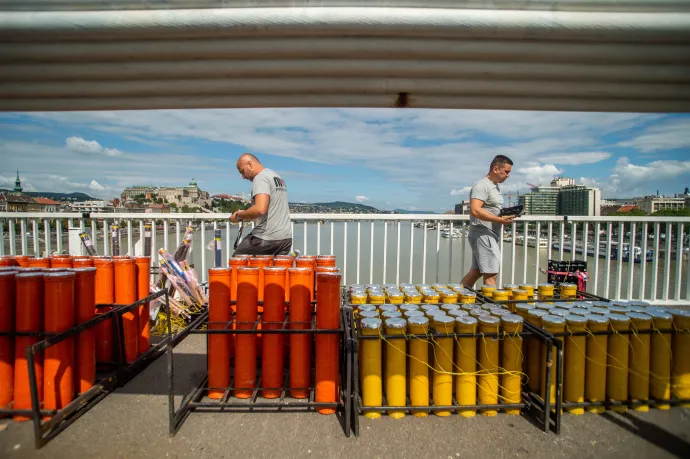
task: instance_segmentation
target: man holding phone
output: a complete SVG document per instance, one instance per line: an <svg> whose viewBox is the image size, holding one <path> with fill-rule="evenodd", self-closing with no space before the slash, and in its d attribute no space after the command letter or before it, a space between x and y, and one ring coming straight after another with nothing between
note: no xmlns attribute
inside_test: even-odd
<svg viewBox="0 0 690 459"><path fill-rule="evenodd" d="M292 245L292 235L286 185L284 181L276 172L264 167L256 157L249 153L245 153L237 160L237 168L243 179L252 181L252 205L247 209L234 212L230 219L234 223L241 221L255 221L255 226L251 233L240 242L237 246L233 255L288 255Z"/></svg>
<svg viewBox="0 0 690 459"><path fill-rule="evenodd" d="M473 287L477 280L483 276L483 282L487 285L496 285L501 262L500 239L502 231L502 226L513 222L515 215L500 216L503 205L503 197L499 187L510 175L513 163L507 156L497 155L491 162L489 173L472 186L470 194L470 226L468 238L472 252L472 267L462 280L462 284L468 287Z"/></svg>

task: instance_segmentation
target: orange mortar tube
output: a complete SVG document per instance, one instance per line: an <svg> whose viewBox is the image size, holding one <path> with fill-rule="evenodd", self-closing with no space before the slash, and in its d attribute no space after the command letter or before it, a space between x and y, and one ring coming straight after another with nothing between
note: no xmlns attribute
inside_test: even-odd
<svg viewBox="0 0 690 459"><path fill-rule="evenodd" d="M315 378L316 392L315 396L316 402L327 403L334 403L338 401L339 387L339 348L340 338L338 334L316 334L316 365ZM317 274L317 287L319 292L316 305L316 321L317 329L338 329L340 325L340 290L342 277L340 273L327 272ZM322 414L333 414L336 410L334 406L326 408L319 408L318 412Z"/></svg>
<svg viewBox="0 0 690 459"><path fill-rule="evenodd" d="M249 256L238 256L230 258L229 263L231 270L232 270L230 298L231 304L231 312L234 316L236 313L237 289L237 271L238 267L247 267L249 263ZM236 335L230 335L230 357L234 356L235 351ZM232 329L236 329L236 324L232 323Z"/></svg>
<svg viewBox="0 0 690 459"><path fill-rule="evenodd" d="M263 294L265 281L265 277L263 269L270 266L273 262L272 258L260 257L254 257L249 260L248 266L252 267L256 267L260 269L259 273L258 284L258 301L261 302L263 301ZM261 312L261 307L259 309Z"/></svg>
<svg viewBox="0 0 690 459"><path fill-rule="evenodd" d="M94 258L94 266L96 270L95 282L96 286L96 304L115 304L114 279L114 266L113 262L110 258L104 257L102 258ZM100 323L95 327L96 337L96 358L97 362L111 362L114 360L113 355L113 320L109 319ZM106 312L112 310L112 307L105 307L100 310Z"/></svg>
<svg viewBox="0 0 690 459"><path fill-rule="evenodd" d="M114 267L115 289L115 304L128 305L137 301L136 273L136 263L134 258L115 258L113 261ZM138 357L138 338L139 334L138 315L137 309L123 313L122 318L123 326L122 335L124 342L126 363L132 363Z"/></svg>
<svg viewBox="0 0 690 459"><path fill-rule="evenodd" d="M261 392L264 398L276 398L280 396L283 379L283 375L285 352L285 338L280 334L264 334L262 350L262 385L265 389ZM272 266L264 269L265 280L264 295L264 310L262 320L264 330L280 329L285 318L285 274L288 268ZM276 322L270 324L266 322Z"/></svg>
<svg viewBox="0 0 690 459"><path fill-rule="evenodd" d="M51 266L51 259L49 258L31 258L33 259L29 259L29 267L44 268L50 268Z"/></svg>
<svg viewBox="0 0 690 459"><path fill-rule="evenodd" d="M0 267L9 267L18 266L18 263L15 256L0 256Z"/></svg>
<svg viewBox="0 0 690 459"><path fill-rule="evenodd" d="M277 267L292 268L294 265L294 257L287 255L283 255L274 257L273 262L273 266ZM289 291L290 292L289 286L290 284L289 277L289 269L285 269L285 301L288 302L290 301Z"/></svg>
<svg viewBox="0 0 690 459"><path fill-rule="evenodd" d="M310 297L309 302L314 301L315 283L316 256L306 256L306 255L295 259L295 266L299 268L309 268L311 271L311 282L309 286L310 292Z"/></svg>
<svg viewBox="0 0 690 459"><path fill-rule="evenodd" d="M233 257L229 259L229 264L232 271L232 278L231 285L230 300L236 302L237 298L237 268L243 266L245 267L249 265L249 258L243 257ZM237 310L233 305L233 313Z"/></svg>
<svg viewBox="0 0 690 459"><path fill-rule="evenodd" d="M222 398L224 391L230 384L230 334L207 334L207 347L208 385L210 389L208 393L209 398L216 399ZM208 272L209 276L209 330L223 329L230 320L230 298L232 275L232 268L210 268Z"/></svg>
<svg viewBox="0 0 690 459"><path fill-rule="evenodd" d="M237 334L236 339L235 371L234 375L235 381L235 388L234 395L238 398L250 398L256 385L257 341L256 334ZM237 303L236 326L238 330L252 329L258 318L258 292L260 267L238 267L237 289Z"/></svg>
<svg viewBox="0 0 690 459"><path fill-rule="evenodd" d="M44 408L48 410L62 409L74 399L74 338L69 338L63 341L46 348L44 352ZM57 333L65 331L74 326L75 320L75 272L59 272L44 274L44 328L46 333Z"/></svg>
<svg viewBox="0 0 690 459"><path fill-rule="evenodd" d="M29 272L16 274L15 331L20 332L43 332L43 308L44 296L43 273ZM14 408L18 410L28 410L32 408L26 347L30 346L40 341L39 336L16 336L14 343L15 360L14 367ZM44 374L43 367L44 363L42 354L36 354L34 362L39 401L43 402L43 394ZM21 415L14 415L14 421L25 421L30 420L31 416Z"/></svg>
<svg viewBox="0 0 690 459"><path fill-rule="evenodd" d="M14 340L12 336L0 336L0 409L7 407L13 401L14 369ZM8 271L6 272L0 272L0 332L13 332L15 328L15 281L16 271Z"/></svg>
<svg viewBox="0 0 690 459"><path fill-rule="evenodd" d="M96 352L95 348L96 334L94 327L80 331L76 338L75 393L83 393L92 387L95 381L96 363ZM75 275L75 325L81 324L95 318L95 282L96 268L74 268Z"/></svg>
<svg viewBox="0 0 690 459"><path fill-rule="evenodd" d="M74 257L72 260L72 267L75 268L94 267L94 261L92 258L88 257L84 258L80 258Z"/></svg>
<svg viewBox="0 0 690 459"><path fill-rule="evenodd" d="M318 279L318 273L327 272L338 273L340 272L339 268L331 266L317 266L315 269L315 275ZM318 297L318 282L317 282L315 290L315 296Z"/></svg>
<svg viewBox="0 0 690 459"><path fill-rule="evenodd" d="M135 258L137 285L137 300L140 300L150 295L150 272L151 258L148 256L139 256ZM149 303L146 303L138 307L138 354L141 355L147 352L150 346L150 314Z"/></svg>
<svg viewBox="0 0 690 459"><path fill-rule="evenodd" d="M334 255L318 255L316 258L316 266L319 267L335 267L336 265L336 256Z"/></svg>
<svg viewBox="0 0 690 459"><path fill-rule="evenodd" d="M312 268L295 267L289 269L290 283L290 294L289 315L290 329L297 330L311 328L311 281L313 272ZM290 334L290 396L294 398L308 398L311 376L311 352L312 336L308 334Z"/></svg>
<svg viewBox="0 0 690 459"><path fill-rule="evenodd" d="M68 269L73 267L71 257L67 256L54 256L50 258L51 268L68 268Z"/></svg>
<svg viewBox="0 0 690 459"><path fill-rule="evenodd" d="M15 260L18 265L19 266L23 268L29 267L30 265L30 260L35 258L34 256L24 255L19 255L15 257Z"/></svg>

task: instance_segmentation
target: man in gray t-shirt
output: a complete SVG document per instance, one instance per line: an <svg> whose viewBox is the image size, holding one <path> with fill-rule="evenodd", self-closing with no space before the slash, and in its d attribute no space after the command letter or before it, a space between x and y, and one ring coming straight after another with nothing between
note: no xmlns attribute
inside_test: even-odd
<svg viewBox="0 0 690 459"><path fill-rule="evenodd" d="M251 233L237 246L234 255L284 255L289 253L292 243L292 236L286 184L276 172L264 167L254 155L245 152L238 160L237 167L243 178L252 181L252 205L248 209L237 211L231 217L232 222L243 220L254 220L255 226Z"/></svg>
<svg viewBox="0 0 690 459"><path fill-rule="evenodd" d="M514 216L499 216L503 203L503 197L500 191L499 184L504 182L509 176L512 169L513 162L506 156L498 155L492 161L488 175L474 184L470 193L470 227L468 238L472 251L472 265L470 271L463 277L462 284L468 287L473 287L477 280L483 276L484 285L496 285L501 262L501 256L499 238L501 237L502 225L513 223Z"/></svg>

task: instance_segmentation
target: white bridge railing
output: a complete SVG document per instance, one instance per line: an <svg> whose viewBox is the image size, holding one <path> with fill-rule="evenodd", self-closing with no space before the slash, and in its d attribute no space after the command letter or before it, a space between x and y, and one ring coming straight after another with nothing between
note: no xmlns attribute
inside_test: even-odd
<svg viewBox="0 0 690 459"><path fill-rule="evenodd" d="M505 229L501 243L503 255L499 283L544 283L548 260L586 260L589 279L586 287L589 292L609 298L638 299L667 304L690 304L690 273L687 260L689 241L690 217L554 217L524 216ZM470 217L461 215L337 214L292 214L293 246L304 254L336 254L345 283L460 282L471 263L472 253L466 238ZM227 264L237 233L237 225L228 224L229 214L73 213L26 213L0 212L0 254L18 254L42 256L56 252L84 253L77 234L83 231L90 233L100 255L109 255L112 224L122 227L126 244L121 243L122 253L139 254L142 246L137 244L135 233L144 234L144 223L158 222L158 231L152 232L152 247L173 250L179 244L186 225L191 222L196 226L193 261L204 279L215 255L205 247L213 238L212 230L222 230L222 258Z"/></svg>

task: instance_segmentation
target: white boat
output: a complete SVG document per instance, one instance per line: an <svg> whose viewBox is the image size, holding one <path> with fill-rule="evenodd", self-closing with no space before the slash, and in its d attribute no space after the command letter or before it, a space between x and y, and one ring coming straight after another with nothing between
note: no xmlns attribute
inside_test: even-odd
<svg viewBox="0 0 690 459"><path fill-rule="evenodd" d="M534 236L528 236L527 239L527 243L529 247L536 247L537 245L537 238ZM540 238L538 243L540 249L544 249L548 248L548 239L546 238Z"/></svg>
<svg viewBox="0 0 690 459"><path fill-rule="evenodd" d="M452 231L448 228L449 229L445 229L441 230L441 236L445 238L459 238L463 237L461 230L458 228L454 228Z"/></svg>

